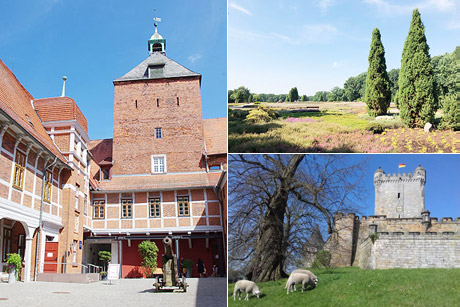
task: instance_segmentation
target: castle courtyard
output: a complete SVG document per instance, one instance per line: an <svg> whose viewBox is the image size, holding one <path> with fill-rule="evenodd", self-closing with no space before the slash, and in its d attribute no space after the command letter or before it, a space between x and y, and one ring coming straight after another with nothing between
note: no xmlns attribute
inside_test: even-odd
<svg viewBox="0 0 460 307"><path fill-rule="evenodd" d="M226 300L227 278L191 278L186 280L189 285L186 293L167 292L155 293L152 279L128 279L114 280L110 285L104 281L87 284L42 282L6 284L8 283L0 283L0 306L6 306L106 306L171 306L227 306Z"/></svg>

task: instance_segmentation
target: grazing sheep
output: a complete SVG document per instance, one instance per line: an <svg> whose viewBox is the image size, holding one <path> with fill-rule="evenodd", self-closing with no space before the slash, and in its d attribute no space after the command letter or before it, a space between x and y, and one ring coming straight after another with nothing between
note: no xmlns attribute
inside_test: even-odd
<svg viewBox="0 0 460 307"><path fill-rule="evenodd" d="M256 282L245 280L240 280L235 283L233 297L235 301L237 293L238 295L239 300L241 300L240 294L245 290L246 294L245 300L248 300L249 296L249 293L253 293L251 294L258 297L256 298L260 298L260 291L258 287L255 283Z"/></svg>
<svg viewBox="0 0 460 307"><path fill-rule="evenodd" d="M296 290L296 284L302 284L302 292L303 292L306 285L312 285L310 286L316 285L316 281L308 274L302 273L292 273L289 278L286 284L287 294L289 294L289 289L291 289L291 293L292 292Z"/></svg>
<svg viewBox="0 0 460 307"><path fill-rule="evenodd" d="M308 274L310 277L314 282L314 284L311 284L311 285L314 289L318 282L318 278L313 273L308 270L300 269L296 269L298 270L295 270L291 273L299 273Z"/></svg>

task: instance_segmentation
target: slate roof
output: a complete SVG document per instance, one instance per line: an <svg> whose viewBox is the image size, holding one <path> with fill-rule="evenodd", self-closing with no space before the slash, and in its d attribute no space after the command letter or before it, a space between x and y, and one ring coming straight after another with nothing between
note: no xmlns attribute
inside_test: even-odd
<svg viewBox="0 0 460 307"><path fill-rule="evenodd" d="M115 82L139 80L158 79L170 78L187 77L201 77L201 75L190 70L170 59L160 52L154 52L145 60L123 76L113 81ZM154 73L149 77L148 67L153 67Z"/></svg>
<svg viewBox="0 0 460 307"><path fill-rule="evenodd" d="M208 173L202 172L200 173L168 174L158 175L130 176L112 177L111 180L106 181L102 181L98 183L99 188L104 191L118 191L122 190L125 191L148 190L167 190L192 188L215 187L218 183L222 172L218 172Z"/></svg>
<svg viewBox="0 0 460 307"><path fill-rule="evenodd" d="M42 122L48 122L66 120L76 120L88 135L88 122L86 118L81 111L78 106L72 98L68 97L53 97L51 98L46 98L38 99L34 100L34 105L35 109L39 116Z"/></svg>
<svg viewBox="0 0 460 307"><path fill-rule="evenodd" d="M0 59L0 108L19 125L23 128L34 138L49 150L53 154L59 158L62 162L67 163L65 159L59 150L54 144L50 137L43 126L37 114L30 103L34 98L22 85L15 76Z"/></svg>
<svg viewBox="0 0 460 307"><path fill-rule="evenodd" d="M207 153L208 155L219 154L227 154L227 118L215 118L211 119L203 119L203 127Z"/></svg>
<svg viewBox="0 0 460 307"><path fill-rule="evenodd" d="M317 224L311 235L307 241L306 245L319 248L323 246L324 245L324 241L323 239L318 225Z"/></svg>

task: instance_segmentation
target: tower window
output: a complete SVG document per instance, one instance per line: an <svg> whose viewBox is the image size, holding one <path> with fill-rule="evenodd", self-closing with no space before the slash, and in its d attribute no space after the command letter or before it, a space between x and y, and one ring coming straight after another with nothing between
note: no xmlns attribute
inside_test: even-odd
<svg viewBox="0 0 460 307"><path fill-rule="evenodd" d="M400 193L398 193L398 199L400 199Z"/></svg>
<svg viewBox="0 0 460 307"><path fill-rule="evenodd" d="M179 97L177 97L177 106L179 106Z"/></svg>
<svg viewBox="0 0 460 307"><path fill-rule="evenodd" d="M157 139L161 139L162 137L162 128L155 128L155 138Z"/></svg>
<svg viewBox="0 0 460 307"><path fill-rule="evenodd" d="M152 159L151 170L152 173L165 173L167 172L166 161L166 155L152 155L151 158Z"/></svg>
<svg viewBox="0 0 460 307"><path fill-rule="evenodd" d="M138 107L138 103L136 99L135 101L135 107L137 110Z"/></svg>
<svg viewBox="0 0 460 307"><path fill-rule="evenodd" d="M157 98L157 107L159 107L159 98Z"/></svg>

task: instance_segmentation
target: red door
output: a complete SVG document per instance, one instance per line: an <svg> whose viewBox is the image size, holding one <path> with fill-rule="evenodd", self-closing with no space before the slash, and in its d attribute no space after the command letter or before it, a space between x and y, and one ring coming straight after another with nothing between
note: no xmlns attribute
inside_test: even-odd
<svg viewBox="0 0 460 307"><path fill-rule="evenodd" d="M45 257L44 272L51 273L57 273L57 269L58 265L57 266L58 258L58 242L46 242L45 245Z"/></svg>

